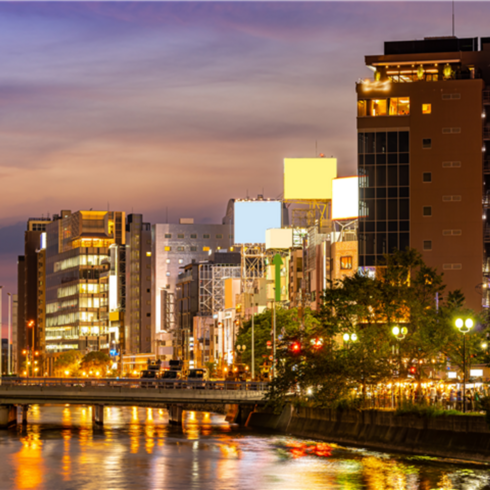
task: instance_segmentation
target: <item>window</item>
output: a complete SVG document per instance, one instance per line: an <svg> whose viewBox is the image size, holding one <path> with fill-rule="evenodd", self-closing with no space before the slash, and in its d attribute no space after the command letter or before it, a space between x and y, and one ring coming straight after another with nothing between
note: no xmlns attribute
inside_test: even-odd
<svg viewBox="0 0 490 490"><path fill-rule="evenodd" d="M407 96L403 98L391 98L390 101L389 115L410 115L410 100Z"/></svg>
<svg viewBox="0 0 490 490"><path fill-rule="evenodd" d="M432 210L431 206L424 206L423 209L423 216L432 216Z"/></svg>
<svg viewBox="0 0 490 490"><path fill-rule="evenodd" d="M424 183L428 183L432 182L431 173L432 172L424 172L423 175L423 181Z"/></svg>
<svg viewBox="0 0 490 490"><path fill-rule="evenodd" d="M197 239L197 234L191 234L190 237L192 239Z"/></svg>
<svg viewBox="0 0 490 490"><path fill-rule="evenodd" d="M430 149L431 147L431 139L423 139L422 143L422 147L425 149Z"/></svg>
<svg viewBox="0 0 490 490"><path fill-rule="evenodd" d="M461 166L461 162L459 161L445 161L447 162L442 162L442 167L445 168L460 168Z"/></svg>
<svg viewBox="0 0 490 490"><path fill-rule="evenodd" d="M171 247L170 246L166 246L165 245L164 250L168 252L169 251L171 251Z"/></svg>
<svg viewBox="0 0 490 490"><path fill-rule="evenodd" d="M210 247L206 246L204 248L203 246L203 251L206 252L208 252L210 249Z"/></svg>
<svg viewBox="0 0 490 490"><path fill-rule="evenodd" d="M179 261L179 264L181 264L183 263L183 259L179 259L178 263Z"/></svg>
<svg viewBox="0 0 490 490"><path fill-rule="evenodd" d="M179 234L177 235L178 239L184 239L185 237L185 235L183 234Z"/></svg>
<svg viewBox="0 0 490 490"><path fill-rule="evenodd" d="M460 263L446 263L444 264L443 265L443 270L461 270L462 268L462 264Z"/></svg>
<svg viewBox="0 0 490 490"><path fill-rule="evenodd" d="M165 234L165 238L168 239L172 238L172 235L170 234Z"/></svg>
<svg viewBox="0 0 490 490"><path fill-rule="evenodd" d="M374 116L386 116L387 114L387 99L373 99L371 102L371 115Z"/></svg>
<svg viewBox="0 0 490 490"><path fill-rule="evenodd" d="M197 251L197 247L195 246L191 246L190 249L191 252L195 252Z"/></svg>
<svg viewBox="0 0 490 490"><path fill-rule="evenodd" d="M431 104L422 104L422 113L425 114L431 114Z"/></svg>
<svg viewBox="0 0 490 490"><path fill-rule="evenodd" d="M182 251L180 252L184 251L184 247L183 246L179 246L178 248L177 246L177 251Z"/></svg>
<svg viewBox="0 0 490 490"><path fill-rule="evenodd" d="M443 202L450 202L452 201L457 202L461 201L461 196L459 195L444 195L442 198Z"/></svg>
<svg viewBox="0 0 490 490"><path fill-rule="evenodd" d="M170 276L170 272L166 272L166 276L169 277Z"/></svg>
<svg viewBox="0 0 490 490"><path fill-rule="evenodd" d="M216 239L222 239L223 237L223 235L221 234L217 234L216 237Z"/></svg>
<svg viewBox="0 0 490 490"><path fill-rule="evenodd" d="M210 235L208 234L204 234L203 237L205 239L209 239L210 237Z"/></svg>
<svg viewBox="0 0 490 490"><path fill-rule="evenodd" d="M229 238L229 239L233 239L234 238L232 233L231 235L230 233Z"/></svg>
<svg viewBox="0 0 490 490"><path fill-rule="evenodd" d="M428 251L432 250L432 241L430 240L424 240L423 243L423 249L424 251Z"/></svg>
<svg viewBox="0 0 490 490"><path fill-rule="evenodd" d="M358 100L358 117L365 117L367 114L367 101L365 100Z"/></svg>
<svg viewBox="0 0 490 490"><path fill-rule="evenodd" d="M351 270L352 268L352 256L345 256L340 258L340 269L345 270Z"/></svg>
<svg viewBox="0 0 490 490"><path fill-rule="evenodd" d="M146 315L147 317L151 317L151 313L147 313ZM148 303L151 304L151 302Z"/></svg>
<svg viewBox="0 0 490 490"><path fill-rule="evenodd" d="M169 264L170 263L170 259L166 259L166 263Z"/></svg>
<svg viewBox="0 0 490 490"><path fill-rule="evenodd" d="M151 251L147 251L146 254L147 257L151 257L152 253L151 255Z"/></svg>

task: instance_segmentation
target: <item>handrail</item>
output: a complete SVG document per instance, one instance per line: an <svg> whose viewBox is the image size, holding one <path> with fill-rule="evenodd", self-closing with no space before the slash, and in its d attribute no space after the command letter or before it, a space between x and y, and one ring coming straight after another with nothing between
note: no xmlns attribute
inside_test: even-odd
<svg viewBox="0 0 490 490"><path fill-rule="evenodd" d="M246 382L222 381L223 380L211 381L198 379L192 380L183 380L140 378L136 379L128 378L39 378L10 377L8 378L1 378L0 386L33 386L54 387L77 388L91 388L95 387L116 388L126 387L133 388L183 389L192 389L253 391L266 391L268 386L267 382L254 382L250 381Z"/></svg>

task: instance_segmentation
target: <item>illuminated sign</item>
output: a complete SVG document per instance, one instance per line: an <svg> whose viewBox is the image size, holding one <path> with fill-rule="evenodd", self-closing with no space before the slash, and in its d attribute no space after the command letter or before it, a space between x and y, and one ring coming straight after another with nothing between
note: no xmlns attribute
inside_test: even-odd
<svg viewBox="0 0 490 490"><path fill-rule="evenodd" d="M284 161L284 199L289 200L321 200L323 201L332 199L332 180L337 177L337 159L333 158L286 158Z"/></svg>
<svg viewBox="0 0 490 490"><path fill-rule="evenodd" d="M292 248L293 244L293 228L288 228L286 229L270 229L266 230L266 239L265 241L266 245L266 249L287 249Z"/></svg>
<svg viewBox="0 0 490 490"><path fill-rule="evenodd" d="M334 179L332 183L332 220L356 219L359 215L359 189L358 176L353 177L349 177Z"/></svg>
<svg viewBox="0 0 490 490"><path fill-rule="evenodd" d="M281 201L275 201L260 200L256 201L236 201L234 204L234 242L238 244L262 244L266 242L266 230L273 228L280 228L282 223L282 205Z"/></svg>

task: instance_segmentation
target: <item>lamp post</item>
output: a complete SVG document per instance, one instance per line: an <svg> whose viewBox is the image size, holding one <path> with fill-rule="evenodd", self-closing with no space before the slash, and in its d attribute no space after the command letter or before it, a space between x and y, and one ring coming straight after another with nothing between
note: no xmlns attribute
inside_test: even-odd
<svg viewBox="0 0 490 490"><path fill-rule="evenodd" d="M8 293L8 341L7 346L8 350L7 351L8 358L7 371L8 375L10 375L12 371L11 349L11 329L12 325L11 325L12 303L12 298L11 293Z"/></svg>
<svg viewBox="0 0 490 490"><path fill-rule="evenodd" d="M474 324L473 320L470 318L466 318L464 321L462 318L458 318L455 322L456 326L463 335L463 392L462 397L463 395L463 413L467 412L466 411L466 339L466 334L470 331Z"/></svg>
<svg viewBox="0 0 490 490"><path fill-rule="evenodd" d="M344 334L343 335L343 339L345 343L351 342L355 342L359 339L358 338L357 334L353 333L352 334L346 333Z"/></svg>
<svg viewBox="0 0 490 490"><path fill-rule="evenodd" d="M402 327L394 326L392 329L392 334L394 335L398 342L400 342L405 338L408 333L408 331L407 327ZM398 369L398 375L400 379L401 369L401 359L399 347L399 343L397 346L397 350L396 355L397 353L399 358ZM401 401L401 387L399 383L399 401ZM395 355L395 346L393 346L394 352L393 352Z"/></svg>

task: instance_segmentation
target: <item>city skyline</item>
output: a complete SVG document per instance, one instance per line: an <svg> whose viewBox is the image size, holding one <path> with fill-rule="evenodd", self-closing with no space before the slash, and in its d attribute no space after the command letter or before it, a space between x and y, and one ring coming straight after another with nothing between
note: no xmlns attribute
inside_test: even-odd
<svg viewBox="0 0 490 490"><path fill-rule="evenodd" d="M287 3L269 4L195 3L169 4L0 4L0 38L5 46L15 46L4 54L0 93L4 109L0 124L2 147L3 204L0 219L0 261L4 291L16 292L16 256L22 254L23 234L28 217L57 213L62 209L116 209L143 214L146 222L165 222L167 207L171 223L182 217L194 217L198 223L220 223L229 198L264 195L277 198L281 192L283 157L314 156L316 150L338 158L340 176L356 173L355 80L371 75L364 65L364 54L380 52L383 41L451 35L451 8L449 3ZM460 37L489 35L484 21L490 5L456 2L456 35Z"/></svg>

